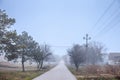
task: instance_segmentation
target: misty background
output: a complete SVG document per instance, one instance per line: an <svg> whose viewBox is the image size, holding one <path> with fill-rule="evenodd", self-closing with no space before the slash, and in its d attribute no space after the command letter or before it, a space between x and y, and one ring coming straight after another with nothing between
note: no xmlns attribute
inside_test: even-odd
<svg viewBox="0 0 120 80"><path fill-rule="evenodd" d="M0 8L7 11L5 12L10 15L8 16L16 19L16 23L15 24L12 28L17 30L18 33L21 33L23 31L27 31L35 40L41 44L44 43L48 44L51 46L53 53L54 53L61 56L67 54L66 50L72 46L72 45L77 43L80 44L84 44L85 42L83 38L87 32L91 38L90 42L91 41L97 41L103 43L107 49L107 52L119 52L120 47L119 49L120 42L119 44L120 39L118 36L120 33L119 23L120 19L120 1L118 0L70 0L35 0L20 0L18 1L0 0Z"/></svg>

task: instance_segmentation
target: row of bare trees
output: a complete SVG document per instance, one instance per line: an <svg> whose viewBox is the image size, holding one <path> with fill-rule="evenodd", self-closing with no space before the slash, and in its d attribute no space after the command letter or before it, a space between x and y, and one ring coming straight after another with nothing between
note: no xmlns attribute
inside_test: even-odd
<svg viewBox="0 0 120 80"><path fill-rule="evenodd" d="M103 45L100 44L102 43L95 42L91 42L87 48L85 45L81 45L77 44L73 45L73 47L69 49L68 50L68 54L70 57L70 62L75 65L76 69L77 71L80 65L97 64L100 64L103 60L103 58L104 54L102 52L105 50Z"/></svg>
<svg viewBox="0 0 120 80"><path fill-rule="evenodd" d="M43 66L43 62L48 59L49 59L49 56L53 54L52 53L50 49L50 46L46 44L44 45L40 45L34 40L32 36L31 36L25 31L24 31L20 34L18 34L16 30L10 30L10 27L15 23L15 19L13 18L9 18L7 14L6 15L5 11L0 9L0 52L1 52L0 54L5 53L5 56L8 61L18 61L16 60L21 59L22 68L23 72L24 70L25 72L24 63L29 60L32 61L36 62L38 67L38 70L42 68Z"/></svg>

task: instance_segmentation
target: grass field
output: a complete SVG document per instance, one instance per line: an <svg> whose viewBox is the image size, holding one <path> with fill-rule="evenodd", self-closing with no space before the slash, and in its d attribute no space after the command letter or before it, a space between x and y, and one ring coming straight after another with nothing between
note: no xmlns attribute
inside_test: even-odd
<svg viewBox="0 0 120 80"><path fill-rule="evenodd" d="M28 71L24 72L18 71L0 71L0 80L31 80L36 77L42 74L48 70L43 70L41 71Z"/></svg>
<svg viewBox="0 0 120 80"><path fill-rule="evenodd" d="M46 68L39 71L37 70L36 66L30 66L32 65L28 66L25 66L25 72L22 72L22 70L21 66L16 66L13 64L8 63L10 62L0 62L0 80L31 80L36 77L46 72L55 66L56 65L46 66L48 65L44 66Z"/></svg>
<svg viewBox="0 0 120 80"><path fill-rule="evenodd" d="M71 68L71 67L68 67L70 71L76 76L77 80L120 80L120 74L117 74L117 72L119 72L120 71L120 69L117 69L117 67L115 67L114 69L112 68L111 70L111 67L107 67L107 69L109 69L109 70L107 70L107 72L101 72L101 73L99 73L95 70L98 69L98 67L95 69L95 66L93 66L89 68L88 66L87 68L81 68L77 72L74 67L74 68L73 67ZM114 70L116 71L115 73ZM117 70L115 70L116 68ZM111 73L112 70L112 73ZM113 70L112 69L113 69ZM105 70L104 70L105 71ZM116 73L116 74L115 74Z"/></svg>

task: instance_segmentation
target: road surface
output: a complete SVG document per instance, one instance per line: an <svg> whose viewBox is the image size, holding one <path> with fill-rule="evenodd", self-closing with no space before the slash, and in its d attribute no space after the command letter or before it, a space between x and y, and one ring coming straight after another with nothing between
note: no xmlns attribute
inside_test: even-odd
<svg viewBox="0 0 120 80"><path fill-rule="evenodd" d="M70 72L66 66L65 67L64 61L61 61L56 67L47 72L40 76L37 76L39 77L32 79L35 80L77 80L74 75Z"/></svg>

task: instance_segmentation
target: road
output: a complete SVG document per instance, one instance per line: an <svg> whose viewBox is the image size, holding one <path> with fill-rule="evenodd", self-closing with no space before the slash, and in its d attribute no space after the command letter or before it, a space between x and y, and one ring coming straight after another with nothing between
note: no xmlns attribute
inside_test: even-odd
<svg viewBox="0 0 120 80"><path fill-rule="evenodd" d="M35 80L77 80L74 75L70 72L64 63L64 61L61 61L56 67L47 72L40 76L37 76L39 77L32 79Z"/></svg>

